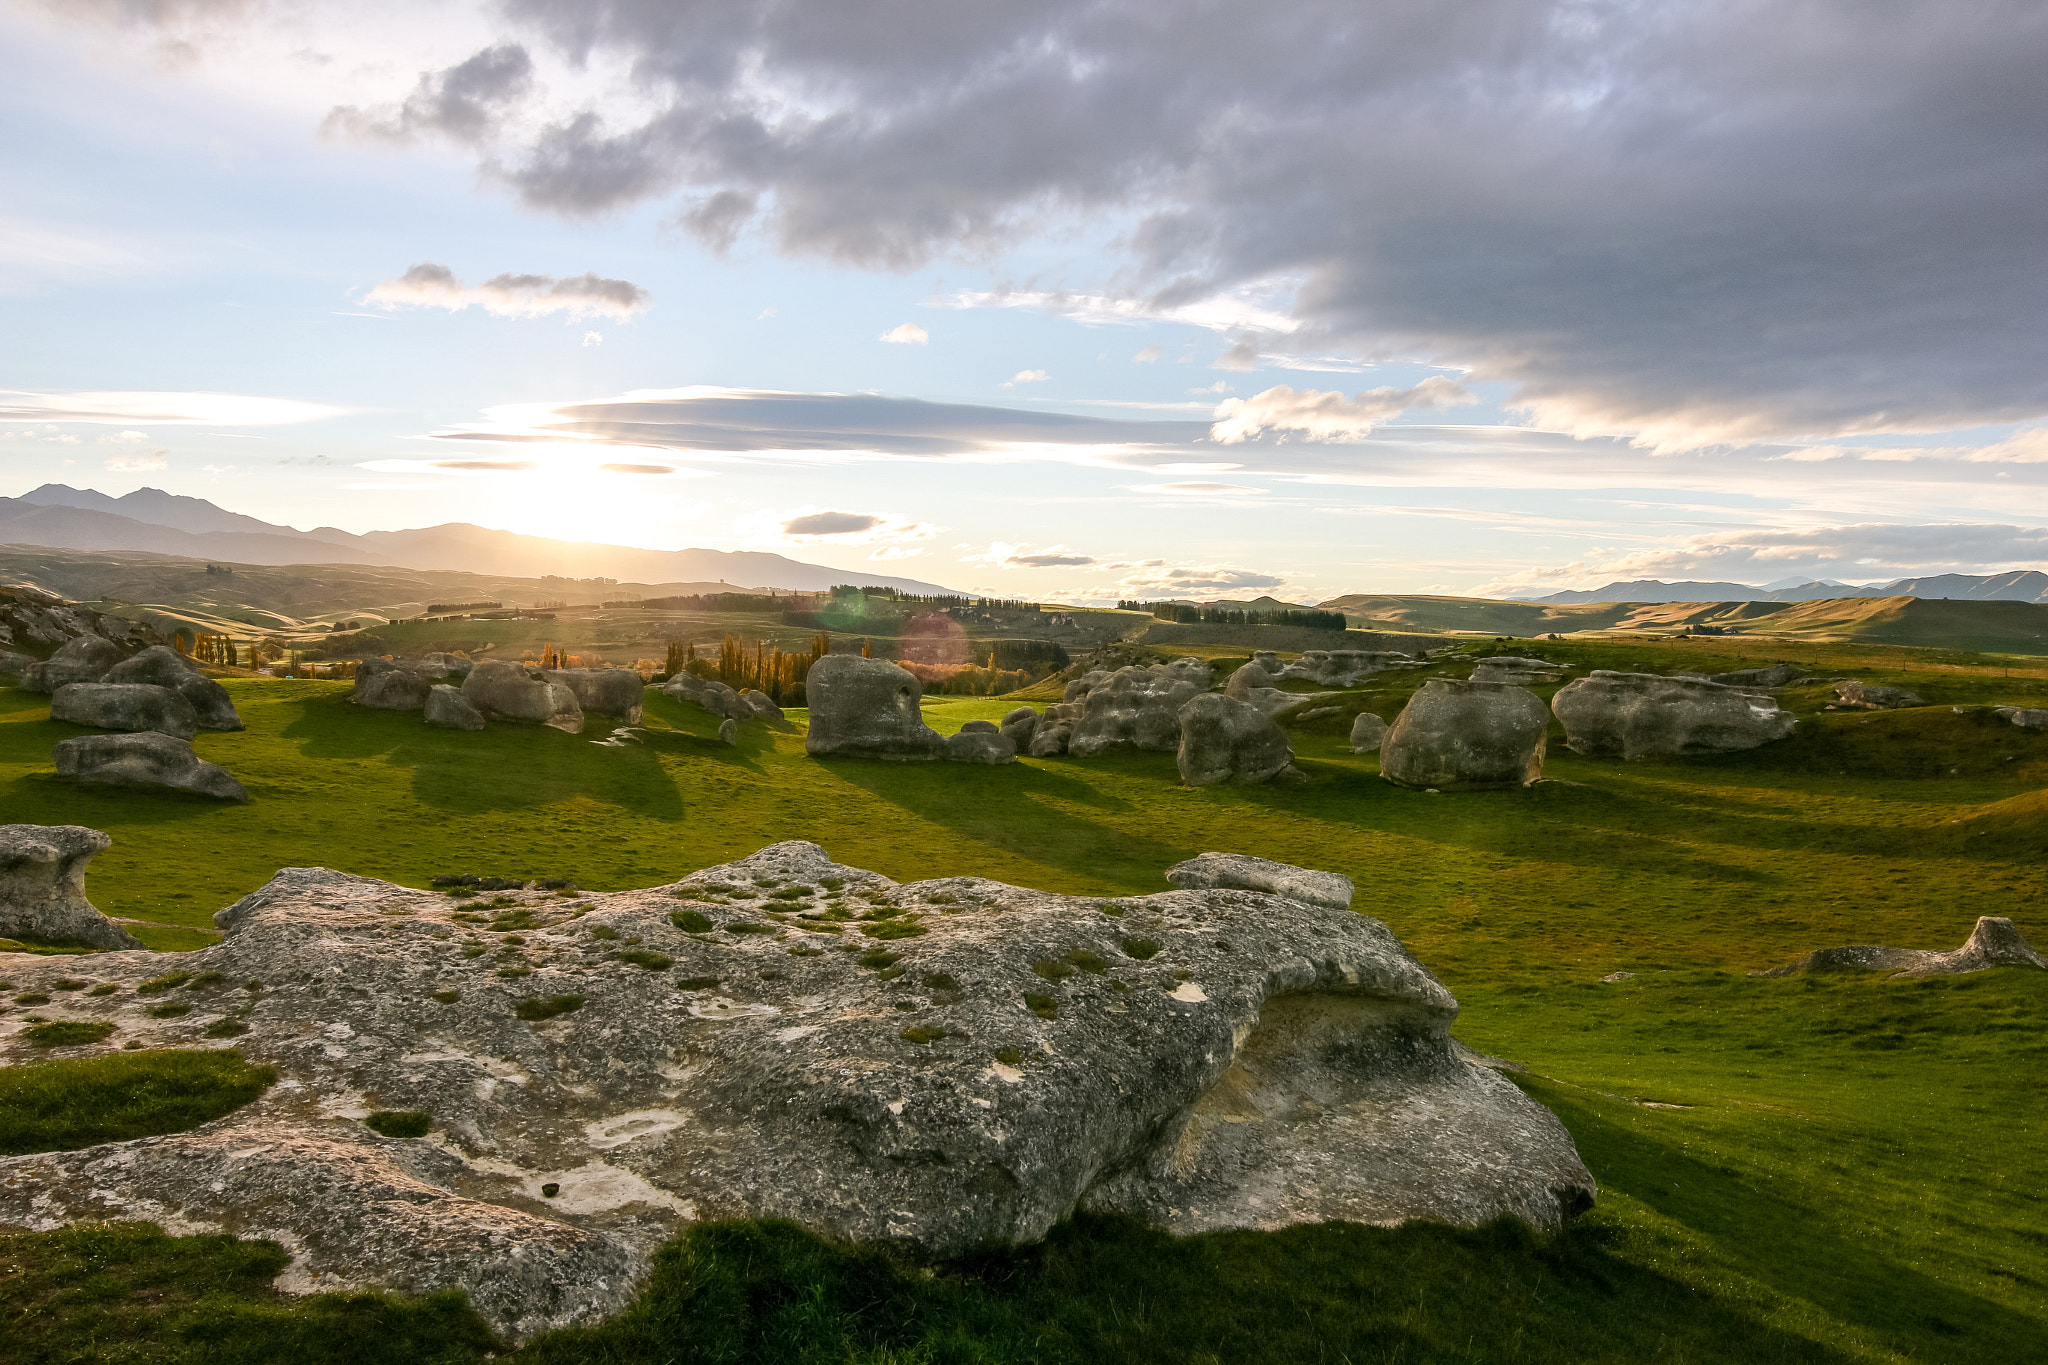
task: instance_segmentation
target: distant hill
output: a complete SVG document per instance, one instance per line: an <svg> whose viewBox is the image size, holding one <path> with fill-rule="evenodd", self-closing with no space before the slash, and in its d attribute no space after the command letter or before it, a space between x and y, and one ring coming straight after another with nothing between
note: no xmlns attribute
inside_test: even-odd
<svg viewBox="0 0 2048 1365"><path fill-rule="evenodd" d="M919 594L944 594L956 591L924 581L810 564L772 553L699 549L663 551L534 537L462 523L358 535L326 526L307 532L230 512L207 501L147 488L119 497L48 483L17 499L0 498L0 544L63 549L148 552L253 565L354 564L532 578L553 575L572 578L606 577L650 583L707 582L785 590L817 590L844 583L891 588Z"/></svg>
<svg viewBox="0 0 2048 1365"><path fill-rule="evenodd" d="M1798 602L1858 598L1917 597L1931 599L2048 602L2048 572L2014 571L1996 575L1948 574L1896 580L1887 583L1858 586L1819 580L1760 588L1736 583L1644 580L1610 583L1598 589L1563 591L1527 600L1546 604L1645 603L1728 601Z"/></svg>

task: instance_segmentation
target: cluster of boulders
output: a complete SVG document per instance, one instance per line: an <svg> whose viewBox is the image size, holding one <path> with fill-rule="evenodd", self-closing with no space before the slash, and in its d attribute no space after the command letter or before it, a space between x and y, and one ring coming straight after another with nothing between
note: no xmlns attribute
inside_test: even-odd
<svg viewBox="0 0 2048 1365"><path fill-rule="evenodd" d="M724 743L737 744L739 723L746 720L759 720L777 728L786 728L788 723L783 709L767 694L751 688L735 689L722 681L698 677L687 672L674 674L659 690L679 701L689 702L721 719L719 737Z"/></svg>
<svg viewBox="0 0 2048 1365"><path fill-rule="evenodd" d="M574 734L582 732L586 711L606 715L629 727L642 721L645 684L636 671L622 668L539 669L502 661L475 662L459 654L433 653L415 658L365 659L358 664L351 702L375 709L421 711L426 724L452 729L482 730L491 719L539 724Z"/></svg>
<svg viewBox="0 0 2048 1365"><path fill-rule="evenodd" d="M164 644L151 645L132 654L108 637L82 633L67 640L44 661L9 662L23 690L50 693L52 719L115 733L75 737L57 742L53 757L59 776L79 782L159 787L230 800L247 800L247 791L221 767L197 758L190 741L201 731L241 731L244 727L224 687L201 673L190 659Z"/></svg>
<svg viewBox="0 0 2048 1365"><path fill-rule="evenodd" d="M660 887L571 897L512 890L503 929L446 895L318 868L287 869L215 917L226 938L196 953L0 958L17 988L53 994L47 1015L102 1027L101 1041L38 1049L16 1019L0 1020L0 1062L199 1044L225 1025L242 1054L281 1076L255 1103L187 1132L0 1159L0 1225L46 1231L79 1222L168 1217L182 1230L268 1236L289 1250L294 1284L423 1292L456 1288L507 1338L617 1313L641 1287L657 1247L689 1224L735 1218L788 1219L819 1234L935 1258L1036 1241L1077 1210L1127 1216L1177 1234L1323 1223L1483 1225L1504 1217L1552 1228L1593 1203L1595 1184L1558 1119L1451 1039L1459 1003L1381 922L1353 911L1342 875L1213 853L1171 869L1172 890L1124 897L1066 896L969 876L906 884L831 859L813 843L782 843ZM90 977L93 990L52 991L57 979Z"/></svg>
<svg viewBox="0 0 2048 1365"><path fill-rule="evenodd" d="M122 654L167 641L159 631L145 623L118 616L99 613L82 604L70 602L39 590L17 585L0 585L0 675L24 675L42 661L13 647L30 645L48 651L79 637L96 637L116 645Z"/></svg>
<svg viewBox="0 0 2048 1365"><path fill-rule="evenodd" d="M2031 729L2048 729L2048 708L2026 708L2014 706L1995 706L1992 712L2019 727Z"/></svg>
<svg viewBox="0 0 2048 1365"><path fill-rule="evenodd" d="M1427 666L1427 661L1410 654L1396 651L1330 650L1310 650L1300 654L1293 663L1281 664L1276 651L1256 651L1249 662L1274 680L1302 680L1333 688L1350 688L1376 674L1392 670Z"/></svg>

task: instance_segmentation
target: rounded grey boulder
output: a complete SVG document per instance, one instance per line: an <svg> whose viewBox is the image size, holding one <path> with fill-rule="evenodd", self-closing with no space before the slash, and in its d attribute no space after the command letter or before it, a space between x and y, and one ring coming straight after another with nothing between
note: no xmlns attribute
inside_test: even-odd
<svg viewBox="0 0 2048 1365"><path fill-rule="evenodd" d="M1510 684L1431 678L1413 696L1385 735L1381 748L1381 775L1398 785L1443 791L1470 791L1521 787L1541 776L1549 711L1532 691Z"/></svg>
<svg viewBox="0 0 2048 1365"><path fill-rule="evenodd" d="M1036 730L1040 722L1040 715L1033 707L1020 706L1005 714L999 728L1009 738L1018 753L1030 752Z"/></svg>
<svg viewBox="0 0 2048 1365"><path fill-rule="evenodd" d="M566 685L546 680L510 663L489 661L476 664L460 686L463 695L477 711L487 717L537 723L573 734L581 733L584 715L574 692Z"/></svg>
<svg viewBox="0 0 2048 1365"><path fill-rule="evenodd" d="M1211 668L1199 659L1187 656L1167 664L1126 666L1086 690L1084 713L1074 726L1065 751L1075 756L1088 756L1122 744L1169 753L1180 747L1180 710L1187 702L1207 691L1211 684Z"/></svg>
<svg viewBox="0 0 2048 1365"><path fill-rule="evenodd" d="M1384 720L1375 713L1361 712L1355 718L1349 734L1349 745L1354 755L1380 751L1388 727Z"/></svg>
<svg viewBox="0 0 2048 1365"><path fill-rule="evenodd" d="M0 826L0 936L48 946L80 945L103 950L141 949L144 945L93 906L84 892L84 874L89 861L112 844L109 835L83 826L20 825Z"/></svg>
<svg viewBox="0 0 2048 1365"><path fill-rule="evenodd" d="M249 794L224 768L197 758L189 741L154 731L130 734L82 736L58 742L53 752L59 777L89 783L162 787L227 800L246 801Z"/></svg>
<svg viewBox="0 0 2048 1365"><path fill-rule="evenodd" d="M1795 718L1766 693L1707 681L1600 670L1567 685L1554 696L1552 707L1565 729L1569 748L1588 756L1634 759L1739 752L1788 737L1794 730Z"/></svg>
<svg viewBox="0 0 2048 1365"><path fill-rule="evenodd" d="M921 713L922 684L914 675L888 661L849 655L828 655L813 663L805 681L810 723L805 741L806 752L815 756L853 756L895 761L926 761L945 757L946 740L924 724Z"/></svg>
<svg viewBox="0 0 2048 1365"><path fill-rule="evenodd" d="M1253 784L1267 781L1292 768L1293 754L1284 730L1259 707L1223 694L1201 694L1186 702L1179 713L1180 740L1177 752L1177 765L1183 784L1197 786L1226 782Z"/></svg>
<svg viewBox="0 0 2048 1365"><path fill-rule="evenodd" d="M191 705L200 729L225 732L240 731L245 728L226 691L220 684L199 672L189 659L167 646L150 647L110 668L101 681L108 683L126 683L156 685L175 691Z"/></svg>
<svg viewBox="0 0 2048 1365"><path fill-rule="evenodd" d="M970 726L981 725L986 729L964 729L945 739L944 757L950 761L989 764L1015 763L1017 751L1014 741L989 722L968 722Z"/></svg>
<svg viewBox="0 0 2048 1365"><path fill-rule="evenodd" d="M141 683L71 683L57 689L51 700L51 719L110 730L133 732L154 731L189 740L197 734L197 716L191 704L171 688Z"/></svg>
<svg viewBox="0 0 2048 1365"><path fill-rule="evenodd" d="M638 724L643 720L644 682L636 671L620 668L586 668L547 671L542 675L546 680L569 687L583 711L604 714L629 725Z"/></svg>
<svg viewBox="0 0 2048 1365"><path fill-rule="evenodd" d="M436 684L431 687L423 706L424 720L427 725L470 731L486 729L486 719L469 702L458 687L447 684Z"/></svg>
<svg viewBox="0 0 2048 1365"><path fill-rule="evenodd" d="M432 683L428 674L401 661L370 658L361 660L357 666L354 688L349 697L351 703L375 709L419 710L424 707Z"/></svg>
<svg viewBox="0 0 2048 1365"><path fill-rule="evenodd" d="M739 691L739 700L748 710L751 715L772 723L786 723L786 713L767 694L755 689L749 688Z"/></svg>
<svg viewBox="0 0 2048 1365"><path fill-rule="evenodd" d="M84 634L68 640L45 660L32 665L23 676L22 690L53 693L61 687L76 682L98 681L123 658L121 648L98 635Z"/></svg>
<svg viewBox="0 0 2048 1365"><path fill-rule="evenodd" d="M1852 680L1846 680L1835 684L1836 704L1853 709L1899 709L1926 705L1922 698L1907 689L1889 686L1875 685Z"/></svg>
<svg viewBox="0 0 2048 1365"><path fill-rule="evenodd" d="M740 701L738 693L728 685L717 680L703 679L684 673L678 673L659 689L676 700L692 702L715 716L737 718L750 714L750 708Z"/></svg>

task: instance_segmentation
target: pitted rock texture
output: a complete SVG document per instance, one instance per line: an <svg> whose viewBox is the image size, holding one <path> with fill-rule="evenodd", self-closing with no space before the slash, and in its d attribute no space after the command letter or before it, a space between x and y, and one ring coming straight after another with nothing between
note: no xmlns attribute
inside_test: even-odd
<svg viewBox="0 0 2048 1365"><path fill-rule="evenodd" d="M124 652L118 645L97 635L83 634L67 640L45 660L31 666L23 675L22 688L27 691L51 693L70 683L99 681L113 666L122 660Z"/></svg>
<svg viewBox="0 0 2048 1365"><path fill-rule="evenodd" d="M1087 756L1121 745L1173 753L1180 748L1180 710L1188 701L1210 690L1211 668L1199 659L1187 657L1167 664L1123 667L1086 689L1081 717L1072 724L1065 752L1075 756ZM1033 753L1039 751L1034 737Z"/></svg>
<svg viewBox="0 0 2048 1365"><path fill-rule="evenodd" d="M544 679L569 687L584 712L597 712L629 725L638 725L643 719L643 697L645 684L637 672L622 668L587 668L545 671Z"/></svg>
<svg viewBox="0 0 2048 1365"><path fill-rule="evenodd" d="M1349 909L1355 893L1353 881L1342 874L1298 867L1249 855L1209 852L1170 867L1164 875L1170 884L1183 890L1228 889L1262 892L1337 910Z"/></svg>
<svg viewBox="0 0 2048 1365"><path fill-rule="evenodd" d="M1835 684L1836 704L1843 707L1872 710L1917 707L1926 704L1921 697L1907 689L1871 684L1853 680L1846 680Z"/></svg>
<svg viewBox="0 0 2048 1365"><path fill-rule="evenodd" d="M245 728L226 691L219 683L199 672L189 659L167 646L153 646L117 664L106 673L101 681L109 684L132 683L160 686L176 692L193 710L197 727L204 730L234 732Z"/></svg>
<svg viewBox="0 0 2048 1365"><path fill-rule="evenodd" d="M1632 759L1699 755L1750 750L1793 734L1795 718L1766 693L1708 681L1599 670L1558 690L1551 707L1565 728L1569 748L1590 756Z"/></svg>
<svg viewBox="0 0 2048 1365"><path fill-rule="evenodd" d="M80 736L60 741L52 751L58 776L86 783L165 787L224 800L247 801L248 793L223 767L198 758L188 740L156 732Z"/></svg>
<svg viewBox="0 0 2048 1365"><path fill-rule="evenodd" d="M1781 977L1808 972L1850 970L1890 971L1898 979L1969 973L2003 965L2048 969L2048 960L2030 945L2009 917L1980 916L1963 947L1952 950L1895 949L1874 945L1852 945L1815 951L1781 968L1753 974L1766 977Z"/></svg>
<svg viewBox="0 0 2048 1365"><path fill-rule="evenodd" d="M508 663L489 661L476 664L461 684L462 696L485 717L542 724L572 734L580 733L584 722L583 711L573 690L562 683L549 681L541 673Z"/></svg>
<svg viewBox="0 0 2048 1365"><path fill-rule="evenodd" d="M810 755L858 757L894 761L929 761L947 756L945 738L925 725L921 711L922 684L916 676L886 660L847 655L830 655L813 662L804 680L809 717L805 746Z"/></svg>
<svg viewBox="0 0 2048 1365"><path fill-rule="evenodd" d="M1448 1034L1457 1003L1378 921L1288 896L1230 888L1120 898L1064 897L966 876L905 885L832 861L814 844L784 843L664 887L607 895L509 893L485 914L435 894L320 869L290 869L215 917L228 937L199 953L0 959L24 989L69 972L116 983L113 995L70 992L45 1012L116 1023L103 1047L194 1045L222 1018L247 1025L234 1046L284 1075L255 1105L182 1136L0 1161L0 1222L48 1227L78 1218L178 1215L188 1226L261 1230L299 1251L292 1284L467 1285L493 1323L514 1334L616 1305L660 1241L692 1219L782 1216L827 1234L936 1256L1037 1239L1077 1207L1128 1211L1178 1231L1327 1220L1482 1222L1507 1212L1550 1226L1589 1202L1594 1186L1560 1123L1511 1085L1460 1058ZM434 1135L407 1143L376 1138L358 1119L376 1109L431 1112ZM482 1295L510 1251L524 1257L525 1279ZM0 1020L0 1061L24 1057L15 1020ZM145 1012L166 997L195 1008L176 1020ZM395 1200L405 1221L382 1230L377 1211Z"/></svg>
<svg viewBox="0 0 2048 1365"><path fill-rule="evenodd" d="M1523 786L1541 777L1549 711L1534 693L1512 684L1440 679L1428 680L1411 698L1384 737L1381 746L1381 774L1390 781L1409 787L1447 791L1498 789Z"/></svg>
<svg viewBox="0 0 2048 1365"><path fill-rule="evenodd" d="M84 873L91 859L113 843L105 833L82 826L15 825L0 826L0 937L53 945L80 945L109 950L140 949L144 945L90 904L84 889Z"/></svg>
<svg viewBox="0 0 2048 1365"><path fill-rule="evenodd" d="M464 696L458 687L447 684L434 684L429 689L422 708L424 723L434 726L469 731L478 731L486 728L485 718Z"/></svg>
<svg viewBox="0 0 2048 1365"><path fill-rule="evenodd" d="M1176 763L1183 784L1194 786L1222 783L1258 784L1293 771L1293 753L1286 734L1269 715L1254 704L1222 694L1206 693L1194 697L1182 707L1179 717L1180 738Z"/></svg>
<svg viewBox="0 0 2048 1365"><path fill-rule="evenodd" d="M1030 706L1020 706L1005 714L999 727L1002 733L1009 738L1018 753L1028 753L1041 718L1040 713Z"/></svg>
<svg viewBox="0 0 2048 1365"><path fill-rule="evenodd" d="M198 728L196 712L184 698L170 688L146 684L78 682L59 687L51 698L51 719L102 729L126 732L156 732L187 740L196 736Z"/></svg>

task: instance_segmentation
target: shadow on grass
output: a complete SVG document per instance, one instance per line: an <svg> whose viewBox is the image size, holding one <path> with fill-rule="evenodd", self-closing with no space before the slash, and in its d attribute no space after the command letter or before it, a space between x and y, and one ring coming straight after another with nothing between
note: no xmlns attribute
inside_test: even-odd
<svg viewBox="0 0 2048 1365"><path fill-rule="evenodd" d="M2048 1325L1925 1275L1885 1255L1878 1244L1841 1235L1824 1215L1785 1198L1782 1192L1756 1187L1725 1167L1713 1165L1605 1115L1582 1093L1527 1076L1514 1080L1551 1109L1568 1128L1584 1160L1606 1189L1626 1194L1704 1236L1735 1268L1789 1297L1811 1303L1835 1319L1866 1328L1910 1359L2014 1360L2037 1358Z"/></svg>

